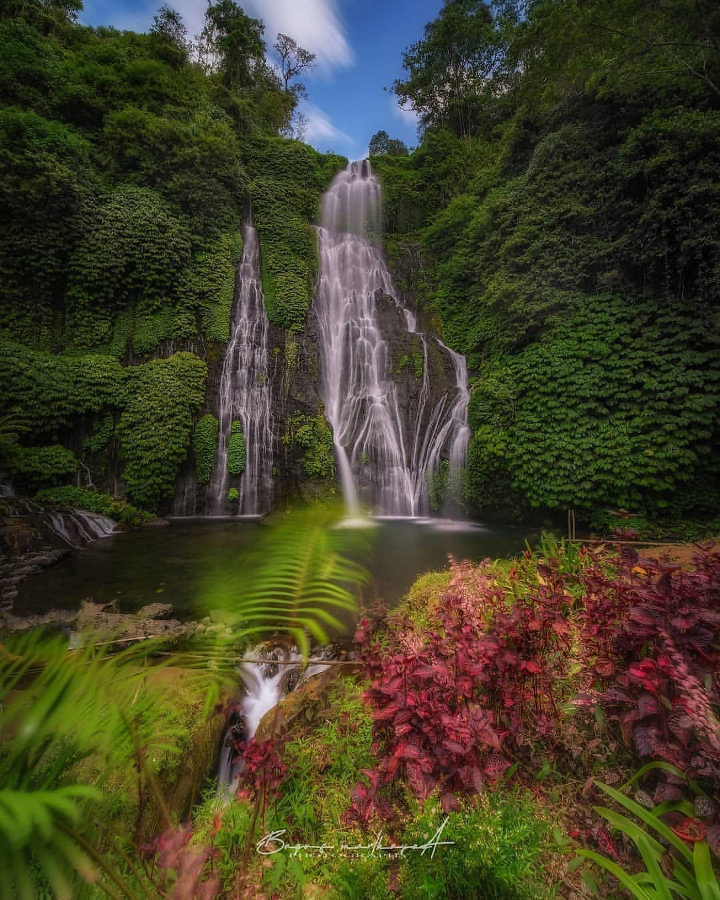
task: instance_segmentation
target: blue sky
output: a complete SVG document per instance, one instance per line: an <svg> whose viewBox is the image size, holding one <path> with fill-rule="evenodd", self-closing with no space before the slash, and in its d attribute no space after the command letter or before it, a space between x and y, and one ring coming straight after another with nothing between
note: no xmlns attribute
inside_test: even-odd
<svg viewBox="0 0 720 900"><path fill-rule="evenodd" d="M393 95L383 89L402 76L401 52L420 37L425 24L436 17L442 5L442 0L279 0L238 0L245 12L264 21L266 43L271 46L278 32L287 33L301 45L317 54L317 67L303 78L309 93L309 101L303 110L308 119L307 141L321 151L333 150L351 158L364 157L372 133L381 129L413 146L416 142L416 127L413 115L398 108ZM151 26L153 14L164 0L85 0L85 9L80 18L84 23L143 31ZM191 36L201 29L206 0L167 0L182 14Z"/></svg>

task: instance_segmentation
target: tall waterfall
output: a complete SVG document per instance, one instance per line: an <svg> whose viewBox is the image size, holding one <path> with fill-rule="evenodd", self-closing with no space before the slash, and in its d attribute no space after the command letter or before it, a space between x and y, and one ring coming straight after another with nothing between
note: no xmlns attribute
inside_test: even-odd
<svg viewBox="0 0 720 900"><path fill-rule="evenodd" d="M465 359L437 340L418 331L415 316L399 302L377 241L381 233L381 189L367 161L353 163L335 178L323 199L322 226L319 230L320 273L315 307L320 330L323 371L321 389L327 418L332 427L341 482L349 515L358 515L362 500L377 514L416 517L429 511L427 476L437 470L443 457L448 459L451 467L463 467L469 432L467 424L468 385ZM424 366L417 409L399 410L396 386L391 377L388 344L382 332L379 304L387 296L403 312L407 331L421 340ZM428 359L432 340L450 360L455 374L455 386L438 397L431 389Z"/></svg>
<svg viewBox="0 0 720 900"><path fill-rule="evenodd" d="M266 512L270 507L272 491L272 463L273 455L271 389L268 368L268 325L261 283L259 244L256 228L247 223L243 230L244 242L229 343L225 353L220 383L218 420L219 424L218 445L208 492L207 508L210 514L235 514L250 515ZM232 442L244 446L245 465L242 475L234 475L227 469ZM239 490L239 499L231 502L227 495L232 488Z"/></svg>

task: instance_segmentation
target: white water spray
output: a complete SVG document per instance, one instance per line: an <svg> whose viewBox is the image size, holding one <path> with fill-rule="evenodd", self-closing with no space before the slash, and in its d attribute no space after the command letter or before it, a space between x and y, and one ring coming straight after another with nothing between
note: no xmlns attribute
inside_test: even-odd
<svg viewBox="0 0 720 900"><path fill-rule="evenodd" d="M314 663L303 668L303 656L295 651L289 653L278 647L271 650L256 649L252 652L253 660L243 662L239 670L246 692L238 705L226 731L221 752L218 771L218 782L220 786L235 785L242 766L242 756L235 753L234 740L249 741L255 734L264 716L279 703L282 698L302 683L327 669L330 664Z"/></svg>

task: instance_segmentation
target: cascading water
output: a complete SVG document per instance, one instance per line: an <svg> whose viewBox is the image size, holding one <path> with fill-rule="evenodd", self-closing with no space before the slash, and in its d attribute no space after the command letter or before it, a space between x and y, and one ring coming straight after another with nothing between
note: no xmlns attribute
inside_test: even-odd
<svg viewBox="0 0 720 900"><path fill-rule="evenodd" d="M66 511L57 511L47 510L44 514L44 523L46 528L72 548L76 548L84 542L89 542L108 536L116 530L116 523L112 520L99 514L79 509L73 509Z"/></svg>
<svg viewBox="0 0 720 900"><path fill-rule="evenodd" d="M271 391L268 369L268 323L261 284L259 246L257 230L247 223L243 230L244 242L229 342L224 359L220 383L218 446L207 496L207 509L210 514L255 515L269 510L272 492L272 467L273 451ZM236 445L235 456L242 456L244 443L244 471L239 476L230 472L228 465L233 441ZM232 502L228 498L229 490L234 487L239 491L239 500ZM231 468L238 462L231 460Z"/></svg>
<svg viewBox="0 0 720 900"><path fill-rule="evenodd" d="M301 654L278 647L270 649L259 648L251 653L251 659L242 663L239 671L245 688L245 695L231 714L223 739L218 769L218 782L221 787L234 784L242 767L242 757L235 752L236 744L250 740L255 734L264 715L276 706L281 699L305 681L323 672L329 667L329 663L314 663L304 667ZM334 648L326 648L317 652L326 654L330 659Z"/></svg>
<svg viewBox="0 0 720 900"><path fill-rule="evenodd" d="M463 468L469 432L467 424L468 387L465 360L438 340L418 331L415 316L401 305L377 243L381 232L381 189L367 161L353 163L335 178L324 197L319 242L320 272L315 306L320 332L323 369L322 392L326 417L332 427L339 471L348 513L353 517L360 512L361 499L379 515L415 517L429 512L428 476L437 471L442 459L447 457L451 468ZM421 341L423 357L422 383L416 409L400 412L396 387L389 373L388 344L382 332L379 304L388 296L404 314L407 331ZM451 362L455 374L454 397L452 389L432 398L429 367L430 341L434 341Z"/></svg>

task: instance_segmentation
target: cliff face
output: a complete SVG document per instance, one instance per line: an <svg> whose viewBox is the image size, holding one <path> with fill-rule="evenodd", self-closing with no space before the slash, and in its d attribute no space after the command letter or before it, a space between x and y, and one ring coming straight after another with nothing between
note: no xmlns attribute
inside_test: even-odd
<svg viewBox="0 0 720 900"><path fill-rule="evenodd" d="M269 375L271 383L273 434L273 493L270 504L271 508L281 508L296 500L310 501L339 495L331 430L324 416L320 387L321 365L318 324L312 310L306 328L302 333L287 332L271 325L269 331ZM430 336L425 351L422 337L408 332L404 314L392 297L382 296L378 298L380 326L388 348L388 370L395 384L405 435L411 435L417 428L417 417L422 406L434 408L455 390L455 376L450 359ZM207 509L207 487L198 487L195 475L196 462L191 452L179 476L177 494L167 510L184 515L202 515ZM208 377L204 413L217 414L222 355L216 351L207 355ZM358 485L361 493L377 476L369 464L363 467Z"/></svg>

